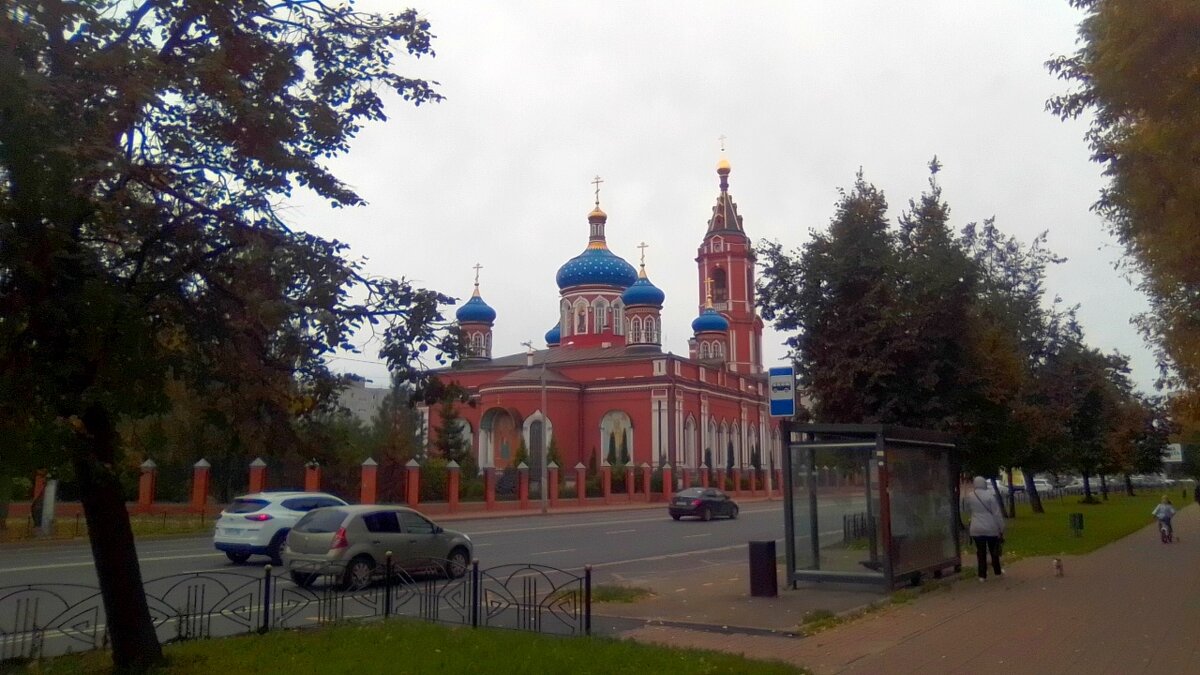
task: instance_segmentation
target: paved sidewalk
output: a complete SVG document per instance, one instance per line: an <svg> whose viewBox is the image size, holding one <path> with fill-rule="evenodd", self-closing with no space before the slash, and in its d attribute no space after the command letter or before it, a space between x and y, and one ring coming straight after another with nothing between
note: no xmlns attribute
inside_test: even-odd
<svg viewBox="0 0 1200 675"><path fill-rule="evenodd" d="M1090 675L1128 673L1200 673L1200 509L1190 506L1176 517L1175 530L1181 539L1171 546L1159 543L1156 529L1151 526L1093 553L1065 559L1065 577L1056 578L1049 558L1031 558L1013 565L1002 579L960 581L947 591L934 592L909 605L896 607L809 638L778 638L755 631L714 633L668 625L649 625L625 632L624 637L646 642L729 651L753 657L786 661L822 673L1086 673Z"/></svg>

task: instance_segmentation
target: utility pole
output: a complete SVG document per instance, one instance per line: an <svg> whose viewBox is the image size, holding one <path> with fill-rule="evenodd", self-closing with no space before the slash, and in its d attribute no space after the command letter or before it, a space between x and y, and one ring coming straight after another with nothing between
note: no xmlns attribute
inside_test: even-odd
<svg viewBox="0 0 1200 675"><path fill-rule="evenodd" d="M540 375L540 410L542 418L541 423L541 434L539 454L540 458L539 484L540 504L540 510L543 515L548 514L548 443L549 431L547 407L546 380L546 359L542 360ZM531 341L527 341L520 344L527 347L530 354L534 352Z"/></svg>

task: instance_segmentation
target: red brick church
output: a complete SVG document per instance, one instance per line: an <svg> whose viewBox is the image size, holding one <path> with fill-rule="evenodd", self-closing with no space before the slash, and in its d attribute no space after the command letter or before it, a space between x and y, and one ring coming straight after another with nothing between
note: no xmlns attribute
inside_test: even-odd
<svg viewBox="0 0 1200 675"><path fill-rule="evenodd" d="M558 268L559 320L546 334L546 349L493 357L491 337L496 313L481 297L477 276L473 295L455 314L468 342L468 355L441 375L468 388L475 405L459 409L464 420L463 435L468 436L480 467L506 468L523 440L529 451L531 468L538 470L542 443L555 438L565 470L595 458L595 466L604 466L607 456L629 457L632 463L695 468L706 462L713 468L749 467L756 456L762 468L779 467L779 429L768 416L765 372L762 363L762 322L754 306L755 255L729 191L730 164L723 157L718 164L719 192L706 228L701 234L697 258L697 317L692 322L688 357L662 352L664 293L649 280L643 258L639 270L609 249L605 237L607 216L598 203L587 216L589 235L585 250ZM437 426L436 409L430 409L429 430Z"/></svg>

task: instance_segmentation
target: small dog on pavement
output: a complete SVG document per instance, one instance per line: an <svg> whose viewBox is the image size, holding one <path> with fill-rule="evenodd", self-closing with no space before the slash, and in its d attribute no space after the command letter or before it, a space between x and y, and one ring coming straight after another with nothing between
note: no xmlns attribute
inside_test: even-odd
<svg viewBox="0 0 1200 675"><path fill-rule="evenodd" d="M1053 558L1052 562L1054 571L1056 577L1060 577L1064 576L1064 572L1062 560L1061 558Z"/></svg>

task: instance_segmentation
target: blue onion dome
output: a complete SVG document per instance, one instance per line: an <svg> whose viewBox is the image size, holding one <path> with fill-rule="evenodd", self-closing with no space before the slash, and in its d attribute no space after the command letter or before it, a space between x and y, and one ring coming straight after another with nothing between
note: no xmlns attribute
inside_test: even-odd
<svg viewBox="0 0 1200 675"><path fill-rule="evenodd" d="M651 283L646 275L644 265L639 272L637 281L630 286L621 296L622 302L627 306L647 305L661 308L665 299L665 295L663 291Z"/></svg>
<svg viewBox="0 0 1200 675"><path fill-rule="evenodd" d="M559 324L555 324L545 335L545 340L548 346L556 346L560 344L561 340L561 327Z"/></svg>
<svg viewBox="0 0 1200 675"><path fill-rule="evenodd" d="M715 311L712 307L707 307L705 311L692 322L692 329L694 333L718 331L723 332L729 330L729 323L722 315Z"/></svg>
<svg viewBox="0 0 1200 675"><path fill-rule="evenodd" d="M585 285L596 285L627 288L637 281L637 272L628 262L611 252L607 246L605 236L605 226L608 215L599 207L598 196L596 206L588 215L588 220L590 233L588 245L584 252L566 262L559 269L556 276L557 285L561 289Z"/></svg>
<svg viewBox="0 0 1200 675"><path fill-rule="evenodd" d="M479 293L477 285L471 298L460 308L456 311L456 319L461 323L485 323L489 324L493 323L497 315L494 309L484 302Z"/></svg>
<svg viewBox="0 0 1200 675"><path fill-rule="evenodd" d="M598 247L594 241L584 252L568 261L559 268L556 277L557 284L560 289L583 285L601 285L628 288L637 281L637 274L633 266L623 259L611 252L602 241Z"/></svg>

